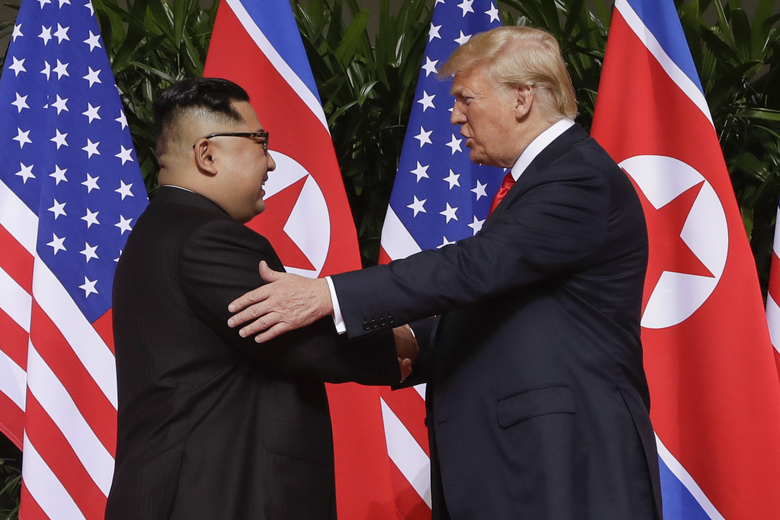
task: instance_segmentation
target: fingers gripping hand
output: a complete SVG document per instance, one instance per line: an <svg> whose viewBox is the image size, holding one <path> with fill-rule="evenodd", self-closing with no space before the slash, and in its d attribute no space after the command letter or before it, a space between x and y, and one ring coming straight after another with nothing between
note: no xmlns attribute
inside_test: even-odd
<svg viewBox="0 0 780 520"><path fill-rule="evenodd" d="M238 312L227 321L230 327L247 324L238 332L243 338L257 333L256 342L268 341L288 331L300 328L332 313L332 307L327 282L322 279L313 280L296 275L272 271L265 262L261 262L259 267L260 275L267 284L245 294L234 301L227 307L232 312Z"/></svg>
<svg viewBox="0 0 780 520"><path fill-rule="evenodd" d="M412 371L412 366L418 357L419 347L417 341L411 329L407 324L393 329L396 348L402 382L409 376Z"/></svg>

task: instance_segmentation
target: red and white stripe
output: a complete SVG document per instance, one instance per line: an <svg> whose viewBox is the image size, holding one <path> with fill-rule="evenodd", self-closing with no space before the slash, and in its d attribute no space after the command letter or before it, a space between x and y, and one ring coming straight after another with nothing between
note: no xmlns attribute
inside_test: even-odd
<svg viewBox="0 0 780 520"><path fill-rule="evenodd" d="M20 515L24 520L41 519L102 519L113 473L116 436L116 411L117 401L115 363L110 334L110 312L92 325L80 311L63 286L35 252L38 218L6 185L0 182L0 323L3 333L0 337L0 414L4 416L3 431L24 451L22 501Z"/></svg>
<svg viewBox="0 0 780 520"><path fill-rule="evenodd" d="M775 360L780 372L780 307L777 302L780 302L780 228L776 223L775 228L773 250L766 303L766 313L769 329L772 344L775 350ZM778 208L778 222L780 222L780 208Z"/></svg>
<svg viewBox="0 0 780 520"><path fill-rule="evenodd" d="M410 388L393 392L387 391L382 392L382 411L388 454L392 463L391 467L396 504L399 514L406 520L422 520L431 518L430 455L425 417L425 384ZM386 263L392 260L401 259L421 251L420 247L394 212L388 205L381 238L380 263Z"/></svg>

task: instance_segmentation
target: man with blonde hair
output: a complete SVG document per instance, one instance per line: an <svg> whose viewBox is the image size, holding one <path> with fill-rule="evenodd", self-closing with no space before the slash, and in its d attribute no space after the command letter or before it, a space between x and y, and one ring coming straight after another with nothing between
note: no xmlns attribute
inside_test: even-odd
<svg viewBox="0 0 780 520"><path fill-rule="evenodd" d="M642 207L628 178L597 143L577 125L574 92L556 40L546 32L524 27L503 27L475 36L453 54L439 72L453 78L454 104L450 121L459 126L473 161L510 169L481 233L437 250L425 251L399 261L314 282L274 272L261 265L261 276L271 283L233 302L233 312L252 304L229 321L232 327L258 317L240 331L244 336L261 331L260 342L331 313L351 337L440 313L440 317L413 324L422 351L411 378L427 380L427 403L434 519L647 520L661 519L658 460L649 415L649 395L642 362L640 322L648 246Z"/></svg>

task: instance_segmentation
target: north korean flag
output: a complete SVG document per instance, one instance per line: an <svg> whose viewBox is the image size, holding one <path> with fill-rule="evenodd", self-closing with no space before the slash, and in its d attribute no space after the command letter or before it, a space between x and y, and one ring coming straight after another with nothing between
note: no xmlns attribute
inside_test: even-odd
<svg viewBox="0 0 780 520"><path fill-rule="evenodd" d="M357 237L326 119L289 0L225 0L219 6L203 76L226 78L239 84L246 90L261 123L270 134L269 149L277 165L265 185L266 211L247 224L269 240L281 258L287 271L313 278L361 268ZM380 396L377 388L345 384L327 385L333 426L338 515L344 519L373 518L395 518L396 510L382 419Z"/></svg>
<svg viewBox="0 0 780 520"><path fill-rule="evenodd" d="M651 417L655 428L661 465L665 519L738 519L777 518L780 505L777 480L780 470L780 387L766 323L755 267L711 116L672 0L616 0L612 19L592 133L632 180L645 209L650 245L642 319L645 367L651 392Z"/></svg>

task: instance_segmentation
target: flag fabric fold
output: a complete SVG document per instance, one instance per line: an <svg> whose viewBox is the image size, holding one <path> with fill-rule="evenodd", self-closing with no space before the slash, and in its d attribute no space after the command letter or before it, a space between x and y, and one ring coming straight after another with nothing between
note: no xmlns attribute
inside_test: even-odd
<svg viewBox="0 0 780 520"><path fill-rule="evenodd" d="M632 180L644 206L650 246L642 316L644 358L651 396L651 417L655 428L661 466L664 513L667 520L704 518L733 520L776 517L780 506L777 482L780 464L780 388L768 332L762 316L762 302L755 267L713 123L673 1L667 0L616 0L613 13L592 133Z"/></svg>
<svg viewBox="0 0 780 520"><path fill-rule="evenodd" d="M116 433L116 379L111 326L111 292L115 266L130 230L148 201L114 79L90 1L60 2L25 0L16 19L0 86L0 237L0 430L24 451L21 518L76 518L101 519L113 474Z"/></svg>
<svg viewBox="0 0 780 520"><path fill-rule="evenodd" d="M450 117L454 99L449 92L452 81L439 79L436 72L459 46L468 41L472 35L500 26L499 12L494 2L486 0L436 0L415 95L397 172L381 235L380 264L402 258L425 249L438 248L479 232L487 217L492 199L501 185L505 170L500 168L477 165L469 161L469 151L458 127L451 124ZM382 390L381 395L386 438L399 517L411 520L430 518L431 502L427 432L423 423L424 415L425 385L397 391Z"/></svg>

